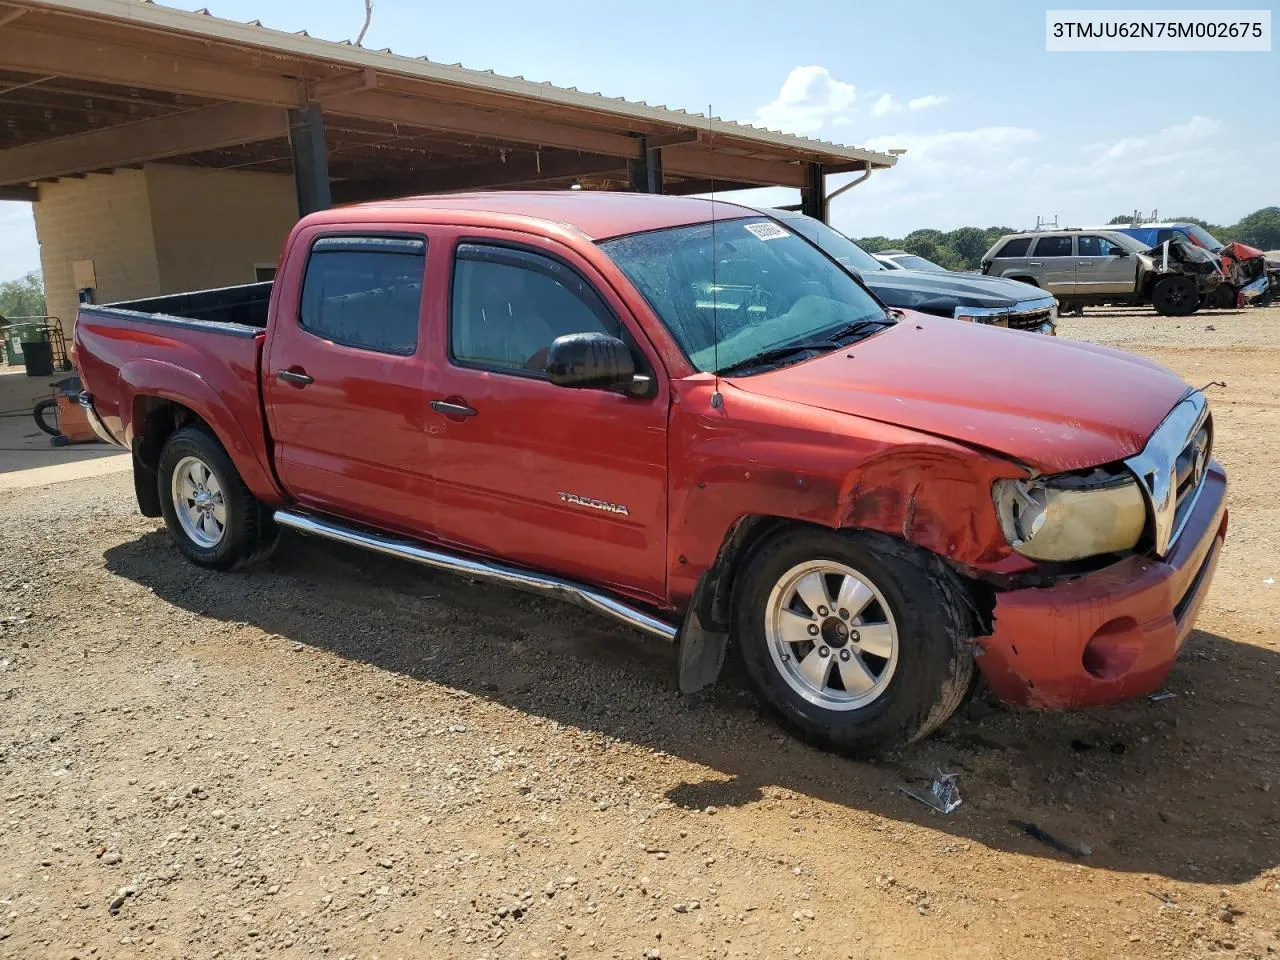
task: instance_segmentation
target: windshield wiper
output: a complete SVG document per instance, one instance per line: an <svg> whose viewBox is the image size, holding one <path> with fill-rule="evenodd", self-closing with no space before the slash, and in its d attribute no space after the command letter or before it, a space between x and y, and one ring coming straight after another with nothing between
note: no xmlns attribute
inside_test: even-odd
<svg viewBox="0 0 1280 960"><path fill-rule="evenodd" d="M785 359L795 354L810 351L826 351L838 349L844 344L831 340L808 341L771 348L720 369L717 373L724 375L764 365Z"/></svg>
<svg viewBox="0 0 1280 960"><path fill-rule="evenodd" d="M840 346L846 345L864 331L870 331L875 328L897 324L898 320L888 315L879 317L865 318L854 322L834 332L831 337L832 340L840 339Z"/></svg>

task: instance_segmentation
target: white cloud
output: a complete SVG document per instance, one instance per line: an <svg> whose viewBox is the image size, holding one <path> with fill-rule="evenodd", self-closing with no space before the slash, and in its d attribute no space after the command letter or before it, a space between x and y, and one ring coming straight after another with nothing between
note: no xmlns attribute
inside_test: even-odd
<svg viewBox="0 0 1280 960"><path fill-rule="evenodd" d="M877 116L881 116L901 109L899 104L896 102L891 94L886 93L879 97L875 102L872 108L873 115Z"/></svg>
<svg viewBox="0 0 1280 960"><path fill-rule="evenodd" d="M912 111L916 111L942 105L949 102L950 97L943 95L927 95L908 100L907 106Z"/></svg>
<svg viewBox="0 0 1280 960"><path fill-rule="evenodd" d="M784 82L776 98L757 111L757 121L765 126L791 133L810 134L819 132L825 125L846 119L857 98L856 86L834 78L826 68L818 66L802 66L794 68Z"/></svg>

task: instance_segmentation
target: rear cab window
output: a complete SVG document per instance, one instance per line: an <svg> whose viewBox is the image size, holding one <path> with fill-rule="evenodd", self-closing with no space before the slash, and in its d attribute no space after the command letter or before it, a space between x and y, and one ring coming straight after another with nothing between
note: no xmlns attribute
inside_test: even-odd
<svg viewBox="0 0 1280 960"><path fill-rule="evenodd" d="M426 256L426 238L409 236L344 236L318 238L309 251L297 322L308 333L339 344L365 350L408 356L417 349Z"/></svg>

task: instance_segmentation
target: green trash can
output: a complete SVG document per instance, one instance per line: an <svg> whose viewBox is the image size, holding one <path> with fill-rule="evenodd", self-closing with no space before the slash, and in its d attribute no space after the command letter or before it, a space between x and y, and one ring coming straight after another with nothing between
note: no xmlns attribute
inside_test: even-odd
<svg viewBox="0 0 1280 960"><path fill-rule="evenodd" d="M23 342L32 342L47 341L47 333L43 322L37 323L12 323L0 329L4 342L5 359L10 365L19 366L24 365L25 359Z"/></svg>

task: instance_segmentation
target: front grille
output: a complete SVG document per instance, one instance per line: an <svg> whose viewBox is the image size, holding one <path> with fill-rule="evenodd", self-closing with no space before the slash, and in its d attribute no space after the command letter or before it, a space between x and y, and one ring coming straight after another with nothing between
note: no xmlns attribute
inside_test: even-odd
<svg viewBox="0 0 1280 960"><path fill-rule="evenodd" d="M1051 312L1048 308L1031 312L1012 314L1008 316L1008 328L1022 330L1035 330L1052 319Z"/></svg>
<svg viewBox="0 0 1280 960"><path fill-rule="evenodd" d="M1211 454L1212 440L1212 419L1207 417L1202 427L1194 433L1177 457L1174 467L1176 498L1174 529L1180 530L1195 499L1195 495L1204 481Z"/></svg>
<svg viewBox="0 0 1280 960"><path fill-rule="evenodd" d="M1175 543L1190 513L1207 474L1212 450L1212 424L1204 394L1195 391L1187 394L1158 427L1140 453L1127 459L1126 463L1140 482L1147 500L1152 522L1153 544L1157 556L1165 556Z"/></svg>

